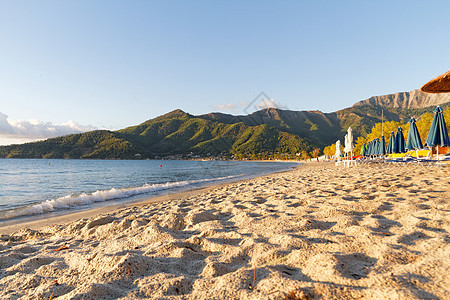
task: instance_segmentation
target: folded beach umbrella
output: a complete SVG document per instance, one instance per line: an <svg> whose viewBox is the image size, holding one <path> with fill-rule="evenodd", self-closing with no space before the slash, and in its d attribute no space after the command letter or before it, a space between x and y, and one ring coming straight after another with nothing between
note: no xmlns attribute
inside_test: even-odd
<svg viewBox="0 0 450 300"><path fill-rule="evenodd" d="M380 155L385 155L386 153L386 144L385 139L383 134L381 137L378 151Z"/></svg>
<svg viewBox="0 0 450 300"><path fill-rule="evenodd" d="M366 149L367 151L366 146L364 143L361 148L361 153L360 151L361 156L364 156L362 157L366 156Z"/></svg>
<svg viewBox="0 0 450 300"><path fill-rule="evenodd" d="M387 148L387 153L390 154L395 153L396 149L395 136L395 134L393 130L390 135L390 137Z"/></svg>
<svg viewBox="0 0 450 300"><path fill-rule="evenodd" d="M444 118L442 109L438 105L434 112L434 117L431 125L429 131L426 141L427 145L432 147L435 146L446 146L450 145L448 134Z"/></svg>
<svg viewBox="0 0 450 300"><path fill-rule="evenodd" d="M369 141L367 144L366 155L368 156L372 155L371 150L372 152L372 141Z"/></svg>
<svg viewBox="0 0 450 300"><path fill-rule="evenodd" d="M409 119L409 130L406 145L406 149L411 150L419 149L423 148L423 146L417 127L415 123L416 122L414 118Z"/></svg>
<svg viewBox="0 0 450 300"><path fill-rule="evenodd" d="M405 141L402 129L401 127L398 127L397 134L396 133L395 143L397 148L394 150L397 150L393 153L402 153L406 152L405 147Z"/></svg>
<svg viewBox="0 0 450 300"><path fill-rule="evenodd" d="M374 155L378 155L378 147L379 139L377 138L373 140L372 153Z"/></svg>
<svg viewBox="0 0 450 300"><path fill-rule="evenodd" d="M370 153L370 155L374 155L376 154L375 147L376 140L374 138L371 142Z"/></svg>
<svg viewBox="0 0 450 300"><path fill-rule="evenodd" d="M344 153L345 153L349 152L347 150L348 139L348 137L347 133L344 137Z"/></svg>
<svg viewBox="0 0 450 300"><path fill-rule="evenodd" d="M345 145L344 152L348 153L353 151L354 147L353 140L353 136L351 127L349 127L347 131L347 133L345 139Z"/></svg>
<svg viewBox="0 0 450 300"><path fill-rule="evenodd" d="M433 113L435 113L426 141L427 145L432 147L435 146L437 147L437 157L439 157L439 146L449 146L450 143L443 113L442 109L438 105Z"/></svg>
<svg viewBox="0 0 450 300"><path fill-rule="evenodd" d="M339 159L342 154L341 149L341 143L339 139L336 143L336 147L335 158Z"/></svg>
<svg viewBox="0 0 450 300"><path fill-rule="evenodd" d="M379 138L377 138L377 148L374 150L378 153L376 154L379 155L382 153L380 152L381 146L381 142Z"/></svg>
<svg viewBox="0 0 450 300"><path fill-rule="evenodd" d="M446 93L450 92L450 71L447 72L433 79L421 87L422 92L433 93Z"/></svg>
<svg viewBox="0 0 450 300"><path fill-rule="evenodd" d="M347 153L347 158L348 157L350 152L350 159L352 159L354 147L353 140L353 136L351 127L349 127L347 131L347 133L345 137L345 143L344 152Z"/></svg>

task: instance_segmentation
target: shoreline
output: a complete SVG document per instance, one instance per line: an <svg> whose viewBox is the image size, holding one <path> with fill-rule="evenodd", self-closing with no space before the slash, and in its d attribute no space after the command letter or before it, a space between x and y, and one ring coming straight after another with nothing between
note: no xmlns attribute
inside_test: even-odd
<svg viewBox="0 0 450 300"><path fill-rule="evenodd" d="M82 210L84 211L71 212L58 216L54 216L47 218L43 216L36 216L38 217L42 217L42 219L20 222L23 220L13 220L4 222L5 226L0 226L0 234L10 234L16 231L18 231L24 228L28 228L32 230L37 230L50 225L60 225L69 223L81 219L91 218L97 215L115 213L121 209L129 207L140 206L165 202L175 200L179 200L184 197L206 192L215 186L211 186L177 193L146 198L143 200L138 200L137 202L109 205L97 208ZM216 185L220 186L221 184Z"/></svg>
<svg viewBox="0 0 450 300"><path fill-rule="evenodd" d="M298 166L289 169L276 171L272 173L261 175L248 175L243 178L236 181L233 180L204 186L191 188L186 190L176 191L172 193L167 193L163 195L158 195L147 197L129 202L118 203L109 205L105 204L100 207L89 209L83 209L71 212L69 211L61 211L58 215L54 216L34 215L29 217L7 220L0 222L0 236L4 234L8 235L25 228L33 230L37 230L49 225L60 224L66 224L80 219L91 218L101 214L105 214L114 213L121 209L136 206L142 206L150 204L154 204L178 200L189 197L208 192L209 190L230 184L242 182L256 178L284 172L288 172L294 169L301 168L302 163L298 163Z"/></svg>

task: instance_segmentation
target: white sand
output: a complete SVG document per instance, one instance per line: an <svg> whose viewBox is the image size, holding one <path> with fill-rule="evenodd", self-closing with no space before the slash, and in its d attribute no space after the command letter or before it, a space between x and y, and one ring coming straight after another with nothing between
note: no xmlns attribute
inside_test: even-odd
<svg viewBox="0 0 450 300"><path fill-rule="evenodd" d="M156 299L352 299L399 299L448 298L450 290L450 217L449 167L396 166L392 167L376 165L344 169L317 162L292 171L258 178L211 189L203 193L168 202L123 208L116 212L74 221L68 224L47 226L38 230L24 229L10 235L4 234L0 236L0 299L7 299L115 299L151 298ZM65 245L69 248L58 251L53 250Z"/></svg>

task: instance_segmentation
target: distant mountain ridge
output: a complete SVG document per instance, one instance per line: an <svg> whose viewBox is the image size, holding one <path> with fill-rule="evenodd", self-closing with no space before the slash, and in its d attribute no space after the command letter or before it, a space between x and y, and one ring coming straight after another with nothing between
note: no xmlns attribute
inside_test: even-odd
<svg viewBox="0 0 450 300"><path fill-rule="evenodd" d="M386 107L395 108L402 108L411 109L424 108L450 102L450 93L442 94L435 94L425 93L419 90L414 90L410 92L401 92L393 94L384 95L380 96L373 96L368 99L360 101L352 106L359 106L368 104Z"/></svg>
<svg viewBox="0 0 450 300"><path fill-rule="evenodd" d="M0 157L7 158L85 158L108 159L140 159L177 156L190 157L220 156L253 157L272 155L294 155L300 152L309 152L318 147L322 148L335 143L338 139L342 141L348 127L352 127L355 137L366 135L374 125L382 120L407 122L411 116L419 119L423 113L433 111L438 104L445 108L450 105L450 94L429 95L416 90L411 92L405 92L381 96L376 96L358 102L351 107L330 113L325 113L318 111L293 111L275 108L268 108L246 115L234 115L222 113L212 113L195 116L178 109L166 114L146 121L138 125L115 131L100 130L54 138L39 142L0 147Z"/></svg>
<svg viewBox="0 0 450 300"><path fill-rule="evenodd" d="M229 124L242 122L250 126L265 124L269 124L279 129L308 139L316 146L323 147L332 144L338 139L342 139L348 127L352 127L356 136L367 134L375 124L383 121L395 121L406 122L412 117L419 118L423 113L432 111L436 105L442 105L445 109L450 101L450 94L430 94L424 93L419 90L415 90L410 92L401 92L387 95L370 97L369 99L363 100L356 103L351 107L330 113L324 113L320 111L292 111L273 108L269 108L258 111L248 115L233 115L221 113L211 113L198 116L198 117Z"/></svg>

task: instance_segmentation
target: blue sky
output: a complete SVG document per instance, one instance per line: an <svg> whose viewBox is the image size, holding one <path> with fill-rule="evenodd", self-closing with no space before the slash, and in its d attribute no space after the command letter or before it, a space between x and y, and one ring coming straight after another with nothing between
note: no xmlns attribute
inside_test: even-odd
<svg viewBox="0 0 450 300"><path fill-rule="evenodd" d="M450 1L199 1L99 1L44 1L0 0L0 145L96 128L119 129L136 124L178 108L193 114L201 114L213 111L242 114L250 102L262 91L269 96L273 105L292 110L317 110L332 112L373 96L417 89L426 82L450 69L450 14Z"/></svg>

